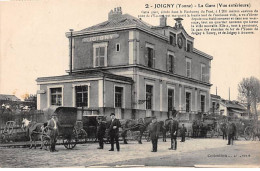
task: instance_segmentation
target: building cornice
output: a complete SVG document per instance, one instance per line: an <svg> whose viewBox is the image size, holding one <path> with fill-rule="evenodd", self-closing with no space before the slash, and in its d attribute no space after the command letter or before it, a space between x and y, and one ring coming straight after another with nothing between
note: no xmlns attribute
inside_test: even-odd
<svg viewBox="0 0 260 171"><path fill-rule="evenodd" d="M132 65L113 66L111 66L103 68L91 68L76 70L72 71L76 73L81 72L86 72L96 70L103 70L118 69L127 68L131 68L135 67L143 69L150 71L159 73L171 76L188 81L194 82L195 83L202 84L206 86L212 86L212 84L206 82L202 82L202 81L196 79L190 78L176 74L170 73L166 71L164 71L157 69L153 68L149 68L145 66L141 65L132 64ZM66 72L68 72L67 70Z"/></svg>
<svg viewBox="0 0 260 171"><path fill-rule="evenodd" d="M155 36L164 40L168 41L168 37L156 32L150 29L136 25L134 24L135 25L122 26L118 27L108 28L99 29L88 31L76 31L72 32L72 37L87 35L95 34L100 33L104 33L116 31L119 31L133 29L138 29L145 32ZM67 38L71 37L71 32L66 32L65 34Z"/></svg>

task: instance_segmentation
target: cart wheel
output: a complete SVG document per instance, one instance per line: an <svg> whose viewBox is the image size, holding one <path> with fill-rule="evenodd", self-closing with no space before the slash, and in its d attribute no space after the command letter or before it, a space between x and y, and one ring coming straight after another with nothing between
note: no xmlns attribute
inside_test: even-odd
<svg viewBox="0 0 260 171"><path fill-rule="evenodd" d="M78 135L78 140L81 142L86 143L87 141L87 136L88 136L86 131L84 129L80 129L78 132L77 137Z"/></svg>
<svg viewBox="0 0 260 171"><path fill-rule="evenodd" d="M245 128L244 135L246 140L250 140L252 137L253 132L253 128L249 126Z"/></svg>
<svg viewBox="0 0 260 171"><path fill-rule="evenodd" d="M73 149L76 145L78 141L77 133L76 129L73 129L73 131L71 135L66 137L64 137L63 142L64 145L66 149Z"/></svg>

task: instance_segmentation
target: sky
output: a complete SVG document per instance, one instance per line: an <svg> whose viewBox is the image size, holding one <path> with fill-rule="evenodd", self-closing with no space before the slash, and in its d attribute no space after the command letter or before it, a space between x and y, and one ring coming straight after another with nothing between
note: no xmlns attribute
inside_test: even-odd
<svg viewBox="0 0 260 171"><path fill-rule="evenodd" d="M145 9L145 4L153 5L155 3L174 3L191 4L191 1L182 0L180 1L160 0L154 1L134 0L130 1L122 0L51 0L12 0L6 1L0 0L0 94L13 94L20 98L24 97L25 94L36 94L37 88L37 84L35 80L39 77L64 75L69 68L69 41L64 34L71 29L77 31L102 22L107 20L108 12L115 7L121 6L123 13L127 13L136 17ZM229 87L230 89L230 100L236 100L238 93L238 83L245 77L255 76L260 80L260 31L256 31L254 35L228 35L224 36L202 35L201 36L191 35L191 18L184 18L183 25L188 34L195 38L194 47L214 57L211 63L211 93L216 95L216 86L218 94L223 98L229 99ZM260 12L260 2L256 0L228 0L220 0L217 2L242 3L250 3L252 9L258 9ZM153 25L159 25L159 18L142 18L142 20ZM215 0L200 0L195 2L216 4ZM173 18L167 18L168 25L174 26L175 22Z"/></svg>

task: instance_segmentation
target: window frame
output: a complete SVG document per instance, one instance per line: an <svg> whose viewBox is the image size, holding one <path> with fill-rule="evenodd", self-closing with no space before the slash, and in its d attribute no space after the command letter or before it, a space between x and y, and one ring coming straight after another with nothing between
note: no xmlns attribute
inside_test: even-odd
<svg viewBox="0 0 260 171"><path fill-rule="evenodd" d="M175 73L175 68L176 64L175 66L176 58L174 52L168 51L167 54L167 72L174 73ZM169 64L170 58L171 55L172 57L172 63L170 63ZM170 69L171 67L172 71ZM170 64L170 66L168 65Z"/></svg>
<svg viewBox="0 0 260 171"><path fill-rule="evenodd" d="M51 103L51 89L56 88L61 88L61 96L62 94L61 100L62 98L61 102L61 106L65 105L64 104L64 85L49 85L51 86L47 86L47 105L49 108L52 104Z"/></svg>
<svg viewBox="0 0 260 171"><path fill-rule="evenodd" d="M190 90L185 90L185 112L191 112L192 110L192 91ZM190 93L190 100L189 111L187 111L187 97L186 93Z"/></svg>
<svg viewBox="0 0 260 171"><path fill-rule="evenodd" d="M144 64L148 67L151 68L155 68L155 46L149 43L146 43L146 46L145 46L147 54L144 55L147 55L147 64ZM152 66L147 65L149 64L149 54L148 50L150 50L148 48L152 49L153 55L151 58Z"/></svg>
<svg viewBox="0 0 260 171"><path fill-rule="evenodd" d="M191 69L192 71L191 66L191 59L190 58L186 58L186 77L191 78L191 72L192 74ZM188 76L188 67L187 63L189 63L190 67L189 71L190 71Z"/></svg>
<svg viewBox="0 0 260 171"><path fill-rule="evenodd" d="M108 47L107 49L108 45L108 42L103 42L99 43L93 43L93 67L105 67L107 66L107 59L108 53L107 55ZM96 57L97 59L96 54L96 48L101 48L99 47L103 47L105 48L104 53L104 66L100 66L100 64L97 66L96 65Z"/></svg>
<svg viewBox="0 0 260 171"><path fill-rule="evenodd" d="M167 84L167 109L169 112L169 90L172 90L173 91L173 95L172 99L173 97L173 102L172 107L176 108L175 107L175 103L176 97L175 99L176 95L175 87L171 86L168 86Z"/></svg>
<svg viewBox="0 0 260 171"><path fill-rule="evenodd" d="M205 92L201 92L200 95L200 109L201 112L205 112L206 110L206 93ZM204 96L204 111L201 110L202 108L202 104L201 97Z"/></svg>
<svg viewBox="0 0 260 171"><path fill-rule="evenodd" d="M146 100L145 103L145 109L148 110L154 110L154 103L155 105L154 100L154 92L155 94L154 86L155 88L154 83L148 82L146 82L145 85L145 100ZM152 86L152 92L151 105L151 109L147 109L147 98L146 98L147 94L147 85L150 86Z"/></svg>
<svg viewBox="0 0 260 171"><path fill-rule="evenodd" d="M114 87L114 108L125 108L125 86L123 85L115 84ZM122 99L121 103L121 107L116 107L116 91L115 91L117 86L118 87L119 87L123 89L122 92L122 98L120 99Z"/></svg>
<svg viewBox="0 0 260 171"><path fill-rule="evenodd" d="M206 65L202 63L201 64L201 81L207 82L206 81ZM203 67L205 72L204 74L203 72Z"/></svg>
<svg viewBox="0 0 260 171"><path fill-rule="evenodd" d="M72 103L73 107L77 107L76 99L77 101L76 96L76 87L79 86L87 86L88 88L88 100L87 104L88 102L87 106L83 106L86 108L89 108L90 104L90 86L91 88L90 83L75 83L77 84L72 84L72 89L73 87L72 94Z"/></svg>

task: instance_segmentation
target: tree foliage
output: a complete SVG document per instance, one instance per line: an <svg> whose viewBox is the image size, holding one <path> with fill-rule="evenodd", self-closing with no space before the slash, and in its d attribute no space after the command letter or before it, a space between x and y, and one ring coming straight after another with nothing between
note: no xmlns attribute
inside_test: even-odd
<svg viewBox="0 0 260 171"><path fill-rule="evenodd" d="M253 110L256 115L257 115L257 106L260 102L260 80L252 76L249 78L243 78L243 79L238 85L238 87L239 97L241 101L247 103L248 112L252 110L251 105L253 108Z"/></svg>

